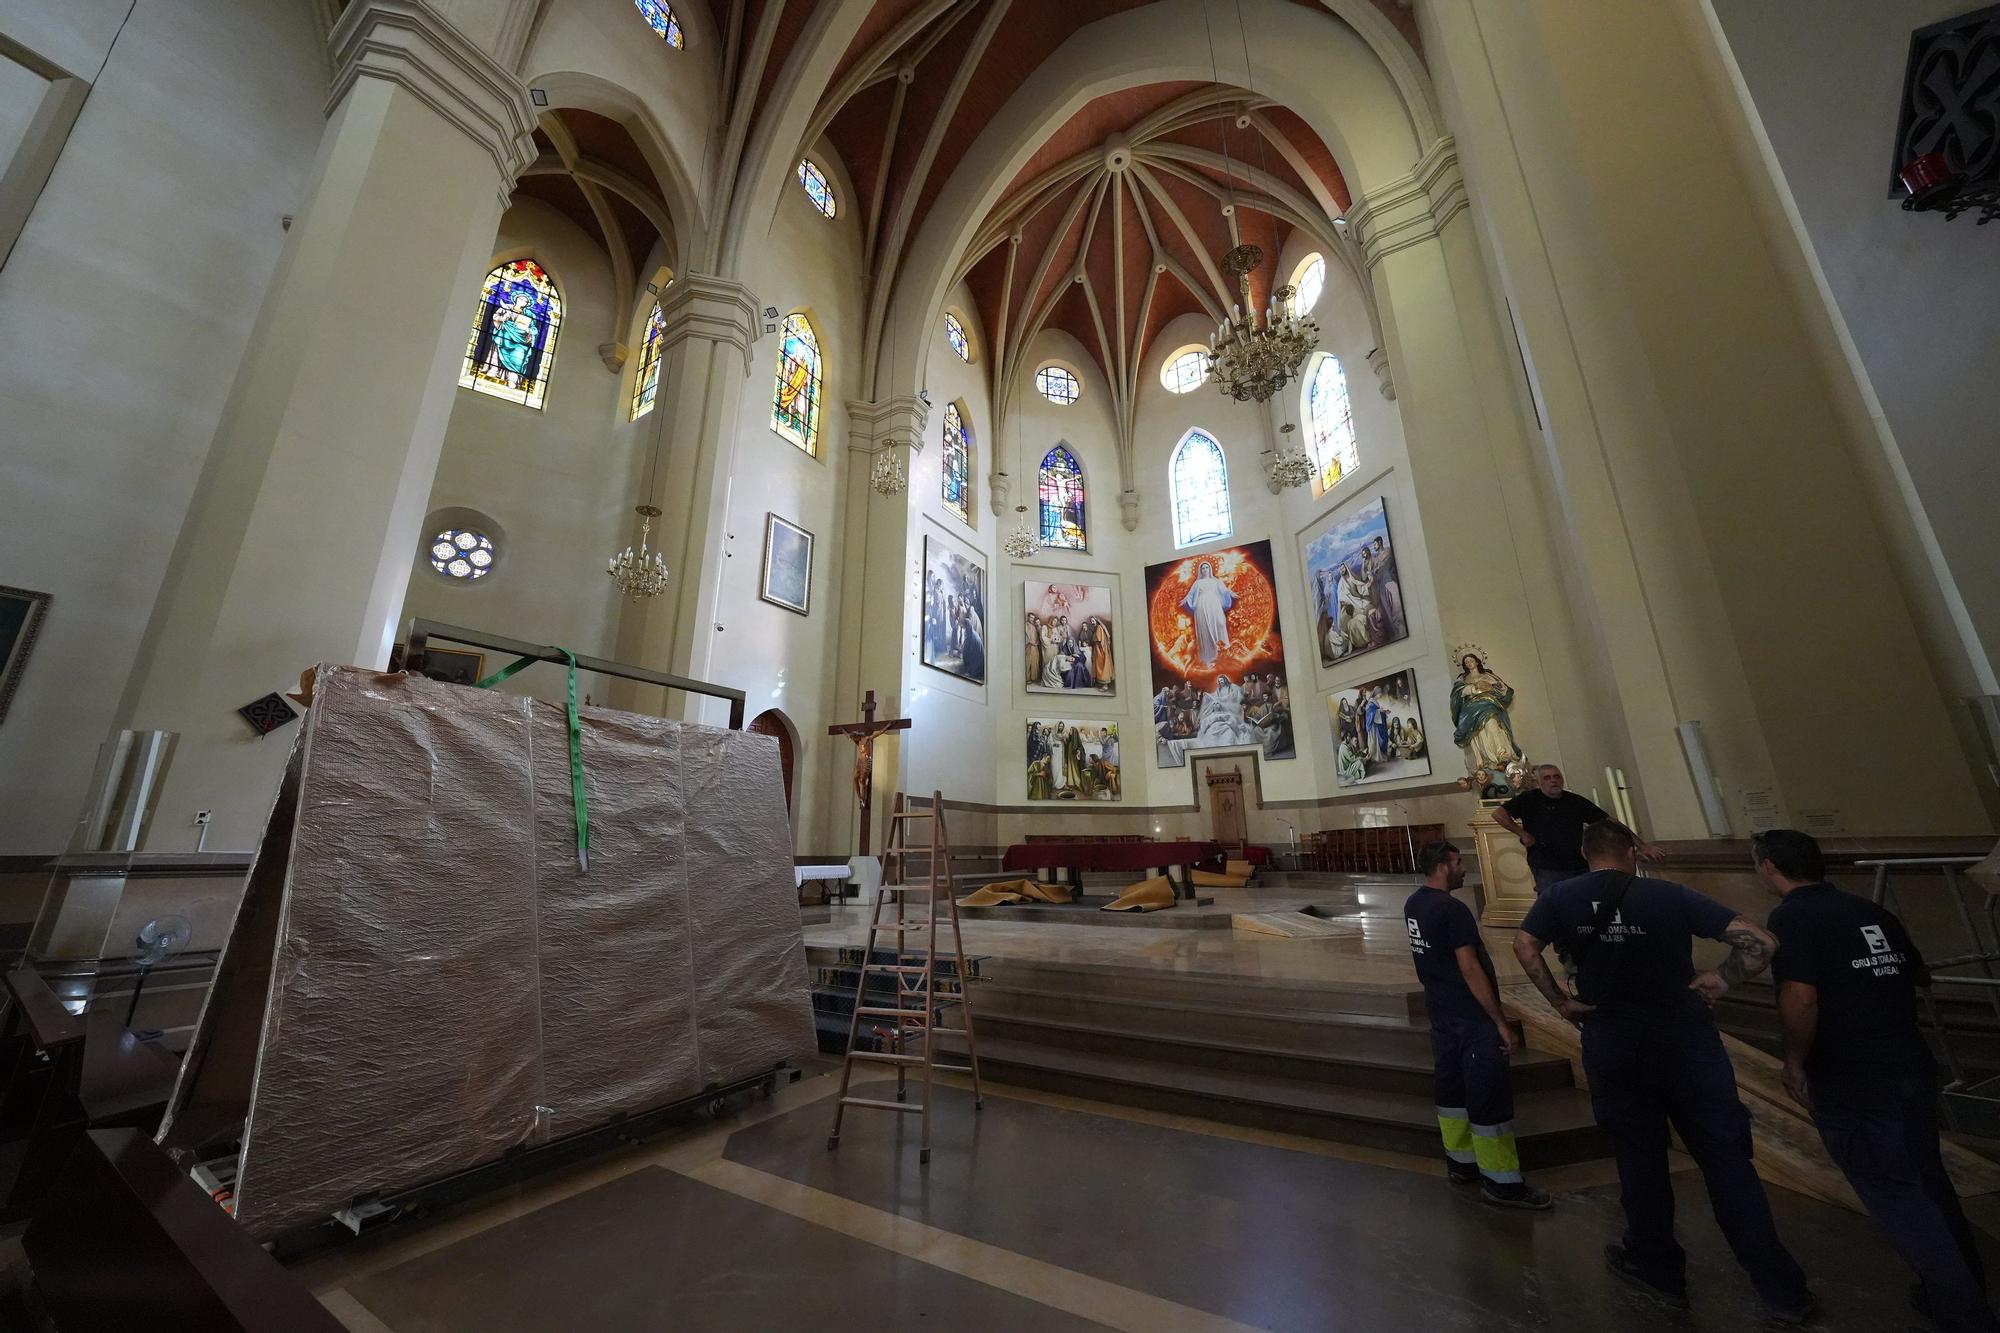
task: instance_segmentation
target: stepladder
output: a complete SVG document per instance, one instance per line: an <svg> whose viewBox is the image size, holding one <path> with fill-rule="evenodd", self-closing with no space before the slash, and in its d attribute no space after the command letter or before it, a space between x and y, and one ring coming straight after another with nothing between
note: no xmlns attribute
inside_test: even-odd
<svg viewBox="0 0 2000 1333"><path fill-rule="evenodd" d="M829 1151L839 1146L845 1114L850 1107L918 1117L920 1124L920 1165L929 1163L932 1143L933 1072L940 1069L970 1074L975 1111L984 1105L968 980L969 969L960 927L942 794L934 791L928 809L914 808L902 793L895 796L882 856L883 870L858 967L853 1006L833 1124L828 1137ZM887 1065L895 1070L894 1099L853 1095L856 1065ZM940 1064L937 1037L962 1037L967 1064ZM920 1080L919 1101L910 1101L911 1082ZM950 941L940 938L948 925Z"/></svg>

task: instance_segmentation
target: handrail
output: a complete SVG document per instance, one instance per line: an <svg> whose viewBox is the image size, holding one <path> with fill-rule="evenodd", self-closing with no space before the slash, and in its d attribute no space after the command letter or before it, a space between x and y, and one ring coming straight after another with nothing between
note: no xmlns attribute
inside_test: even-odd
<svg viewBox="0 0 2000 1333"><path fill-rule="evenodd" d="M428 638L435 637L451 642L567 667L572 659L554 646L536 645L518 639L419 617L411 620L406 639L405 665L408 669L420 671ZM745 719L747 696L744 691L663 672L575 653L574 664L579 669L727 701L730 709L729 730L742 730Z"/></svg>
<svg viewBox="0 0 2000 1333"><path fill-rule="evenodd" d="M1857 860L1852 863L1855 867L1868 867L1945 866L1971 865L1986 860L1986 856L1886 858L1879 859Z"/></svg>
<svg viewBox="0 0 2000 1333"><path fill-rule="evenodd" d="M25 1023L30 1039L39 1050L47 1051L84 1039L86 1029L65 1008L39 975L30 968L20 967L7 972L4 983L15 1013Z"/></svg>

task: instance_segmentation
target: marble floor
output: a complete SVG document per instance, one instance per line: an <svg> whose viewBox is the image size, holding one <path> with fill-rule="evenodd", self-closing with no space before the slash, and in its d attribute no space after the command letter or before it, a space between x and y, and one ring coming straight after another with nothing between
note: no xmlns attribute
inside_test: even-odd
<svg viewBox="0 0 2000 1333"><path fill-rule="evenodd" d="M1681 1163L1682 1237L1691 1255L1692 1313L1673 1315L1622 1288L1602 1267L1601 1247L1619 1231L1616 1186L1605 1163L1589 1163L1540 1174L1558 1202L1546 1215L1492 1211L1443 1181L1439 1162L1006 1088L989 1088L982 1112L957 1083L939 1089L932 1164L918 1167L913 1118L851 1110L838 1152L824 1148L836 1076L823 1070L742 1114L432 1218L366 1237L298 1268L328 1309L355 1333L516 1333L735 1329L1176 1330L1589 1330L1753 1329L1761 1325L1753 1297L1707 1215L1699 1176ZM1781 1230L1811 1276L1832 1331L1919 1328L1904 1304L1905 1275L1867 1219L1773 1189Z"/></svg>

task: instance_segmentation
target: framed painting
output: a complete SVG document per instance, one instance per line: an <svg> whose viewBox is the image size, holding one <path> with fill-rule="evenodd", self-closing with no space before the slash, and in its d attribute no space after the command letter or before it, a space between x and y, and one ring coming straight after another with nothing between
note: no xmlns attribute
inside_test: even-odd
<svg viewBox="0 0 2000 1333"><path fill-rule="evenodd" d="M809 614L810 585L814 536L808 530L768 512L759 595L761 599L802 615Z"/></svg>
<svg viewBox="0 0 2000 1333"><path fill-rule="evenodd" d="M925 537L921 663L975 684L984 684L986 675L984 567L976 556L967 557L928 532Z"/></svg>
<svg viewBox="0 0 2000 1333"><path fill-rule="evenodd" d="M0 722L4 719L52 598L51 594L0 585Z"/></svg>
<svg viewBox="0 0 2000 1333"><path fill-rule="evenodd" d="M1383 497L1329 516L1300 539L1307 591L1313 612L1315 644L1322 668L1408 638L1409 626Z"/></svg>
<svg viewBox="0 0 2000 1333"><path fill-rule="evenodd" d="M1181 768L1191 751L1256 745L1266 760L1292 759L1296 754L1271 543L1265 540L1184 557L1145 568L1146 598L1157 765Z"/></svg>
<svg viewBox="0 0 2000 1333"><path fill-rule="evenodd" d="M423 673L429 679L465 686L473 686L484 677L484 653L428 647L425 652L425 667Z"/></svg>
<svg viewBox="0 0 2000 1333"><path fill-rule="evenodd" d="M1114 720L1030 719L1026 725L1026 792L1029 800L1087 801L1116 801L1121 800L1119 726Z"/></svg>
<svg viewBox="0 0 2000 1333"><path fill-rule="evenodd" d="M1114 620L1110 587L1096 584L1029 581L1024 582L1024 678L1028 692L1089 694L1112 697L1116 691Z"/></svg>
<svg viewBox="0 0 2000 1333"><path fill-rule="evenodd" d="M1415 672L1408 669L1335 692L1327 700L1334 736L1337 780L1340 787L1426 776L1432 772L1418 698Z"/></svg>

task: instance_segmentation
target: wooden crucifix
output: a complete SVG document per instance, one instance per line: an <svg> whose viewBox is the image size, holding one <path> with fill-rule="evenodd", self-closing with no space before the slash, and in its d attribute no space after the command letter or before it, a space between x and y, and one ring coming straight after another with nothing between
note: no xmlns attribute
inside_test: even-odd
<svg viewBox="0 0 2000 1333"><path fill-rule="evenodd" d="M828 729L829 736L846 736L858 746L853 776L854 791L860 810L859 856L867 856L870 852L872 792L873 748L876 738L891 732L909 729L913 723L907 718L876 720L877 701L873 689L865 693L861 711L863 720L858 723L832 725Z"/></svg>

